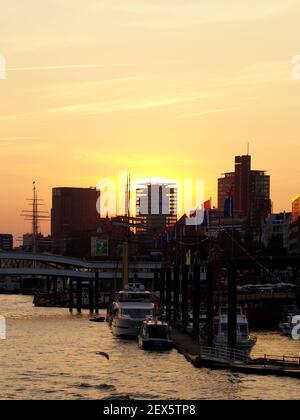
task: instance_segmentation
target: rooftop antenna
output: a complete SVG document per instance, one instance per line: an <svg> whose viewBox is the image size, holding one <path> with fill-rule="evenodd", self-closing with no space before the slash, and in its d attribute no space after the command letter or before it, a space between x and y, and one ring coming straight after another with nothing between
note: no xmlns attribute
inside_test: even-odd
<svg viewBox="0 0 300 420"><path fill-rule="evenodd" d="M250 148L250 144L248 141L247 146L247 156L249 156Z"/></svg>
<svg viewBox="0 0 300 420"><path fill-rule="evenodd" d="M25 199L31 203L32 209L30 210L23 210L21 214L26 221L30 221L32 226L32 253L36 253L38 249L38 235L39 225L41 221L48 221L50 220L48 211L40 211L39 208L40 205L44 205L41 203L45 200L38 199L36 184L33 180L33 199Z"/></svg>

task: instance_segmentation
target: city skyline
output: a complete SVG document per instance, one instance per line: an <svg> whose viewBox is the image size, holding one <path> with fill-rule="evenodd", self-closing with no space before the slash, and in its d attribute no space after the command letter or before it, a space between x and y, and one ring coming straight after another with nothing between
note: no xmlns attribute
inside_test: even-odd
<svg viewBox="0 0 300 420"><path fill-rule="evenodd" d="M114 177L122 170L147 176L174 178L205 178L207 195L217 201L217 177L232 166L232 156L245 154L249 143L254 167L265 169L272 178L271 197L275 205L274 211L290 210L292 197L299 193L298 143L300 82L292 78L292 58L298 54L300 47L295 35L300 15L300 4L294 0L283 3L277 0L255 1L248 7L235 0L228 2L201 4L192 0L187 8L183 1L172 2L172 8L158 1L149 3L143 0L115 1L110 5L93 1L60 2L59 19L55 3L47 1L40 5L32 0L21 6L15 0L3 6L0 31L2 43L0 54L6 58L6 80L0 80L1 135L0 140L2 162L0 170L1 182L0 231L12 232L15 237L28 230L19 214L29 196L31 181L36 180L47 208L51 208L51 188L57 186L95 187L101 177ZM13 25L6 17L13 17Z"/></svg>
<svg viewBox="0 0 300 420"><path fill-rule="evenodd" d="M132 193L135 188L139 189L139 184L147 183L156 185L167 183L174 183L178 182L182 186L179 188L183 188L184 179L173 179L173 180L161 177L149 177L145 178L137 178L137 182L131 189ZM2 232L12 234L14 238L14 243L17 239L19 242L23 235L31 232L31 223L23 221L19 232L13 229L5 229L5 221L1 217L0 224L0 228L3 224ZM126 189L126 185L124 183L124 190L120 195L119 187L120 189L120 184L118 185L124 176L125 171L121 171L119 175L119 181L116 177L112 177L111 180L115 185L117 189L116 204L116 212L109 215L112 216L119 214L122 216L123 212L117 211ZM69 186L58 186L50 187L50 194L52 194L55 189L97 189L99 192L99 185L95 186L79 186L71 185ZM48 236L51 232L51 219L40 222L38 231ZM210 197L212 208L218 209L222 211L223 207L218 206L218 182L224 178L216 178L217 190L214 197ZM289 207L280 210L277 212L291 212L293 203L294 200L300 196L297 194L290 198L290 203ZM43 196L43 206L50 213L53 203L53 202L50 198L49 207L47 207L48 203ZM187 182L192 181L193 195L192 199L193 203L196 203L195 195L196 181L195 179L191 179ZM190 212L184 211L184 203L181 202L182 212L178 212L177 216L180 218L184 213L187 214ZM271 194L271 199L272 207L271 212L276 212L276 204L273 200ZM204 184L205 189L204 193L204 197L208 198L206 185ZM136 206L134 197L131 204L131 209ZM223 176L227 174L230 175L229 171L225 171L219 175ZM29 199L28 193L24 203L24 206ZM18 213L19 219L22 220L22 215ZM234 188L234 182L229 185ZM97 199L95 202L95 209L97 206ZM263 174L269 171L262 170ZM99 212L99 218L102 216ZM203 205L205 200L200 204ZM246 157L249 155L241 155ZM33 185L36 185L35 180ZM183 195L184 198L184 191L182 191ZM270 185L272 188L272 181ZM191 210L195 208L194 205ZM224 194L226 195L225 189Z"/></svg>

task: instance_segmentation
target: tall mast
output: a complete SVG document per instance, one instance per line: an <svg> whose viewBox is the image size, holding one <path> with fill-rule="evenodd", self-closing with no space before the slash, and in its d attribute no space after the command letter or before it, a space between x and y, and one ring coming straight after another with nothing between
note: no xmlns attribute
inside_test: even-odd
<svg viewBox="0 0 300 420"><path fill-rule="evenodd" d="M44 221L48 221L50 220L48 211L40 211L38 206L42 205L43 200L39 199L37 193L36 184L33 180L33 199L27 199L31 204L31 210L23 210L21 214L24 218L24 220L31 222L32 228L31 236L32 242L32 252L35 253L38 251L38 246L39 222Z"/></svg>

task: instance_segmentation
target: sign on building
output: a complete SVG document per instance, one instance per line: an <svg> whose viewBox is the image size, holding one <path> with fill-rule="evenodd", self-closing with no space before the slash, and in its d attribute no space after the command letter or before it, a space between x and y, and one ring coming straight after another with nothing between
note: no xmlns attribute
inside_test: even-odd
<svg viewBox="0 0 300 420"><path fill-rule="evenodd" d="M108 240L106 239L101 238L97 237L92 237L91 240L91 256L94 257L104 257L108 256L109 253L108 252L109 249L108 244Z"/></svg>

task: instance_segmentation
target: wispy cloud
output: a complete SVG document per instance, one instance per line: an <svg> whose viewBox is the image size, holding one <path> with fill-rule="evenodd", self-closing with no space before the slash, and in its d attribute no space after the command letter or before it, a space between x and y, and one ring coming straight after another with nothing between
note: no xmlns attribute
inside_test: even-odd
<svg viewBox="0 0 300 420"><path fill-rule="evenodd" d="M51 140L57 139L61 139L65 137L61 136L50 137L40 136L11 136L9 137L0 137L0 143L3 142L13 141L34 140L32 141L41 140L48 140L53 139Z"/></svg>
<svg viewBox="0 0 300 420"><path fill-rule="evenodd" d="M169 98L153 99L146 99L143 101L141 101L130 103L115 101L117 102L109 102L105 103L101 102L81 104L77 105L72 105L51 109L47 111L50 113L74 113L85 114L83 113L92 114L101 114L141 110L167 106L196 101L208 98L216 95L208 94L198 94L200 95L188 96L182 96Z"/></svg>
<svg viewBox="0 0 300 420"><path fill-rule="evenodd" d="M283 2L280 0L252 0L250 5L238 0L233 0L202 2L198 0L190 0L188 4L183 1L174 1L170 4L166 2L142 2L139 0L130 3L118 2L112 5L105 5L107 11L111 6L111 12L118 13L126 13L128 17L124 22L120 21L120 26L129 27L141 27L151 29L162 29L204 25L225 24L230 23L256 20L280 15L283 13L299 6L298 0L287 0Z"/></svg>
<svg viewBox="0 0 300 420"><path fill-rule="evenodd" d="M115 154L104 154L98 153L96 151L82 151L72 157L74 160L90 164L97 163L107 164L108 166L123 167L123 169L130 168L134 162L134 168L138 168L138 174L143 173L143 169L151 170L155 168L161 170L167 168L181 167L182 166L199 165L199 157L195 157L171 156L159 156L155 153L151 156L145 158L143 154L131 153L130 156L126 156ZM211 165L213 162L206 160L204 164Z"/></svg>
<svg viewBox="0 0 300 420"><path fill-rule="evenodd" d="M243 107L233 107L229 108L222 108L216 109L204 110L199 112L187 114L179 115L172 117L169 118L174 120L178 119L182 119L198 117L214 114L227 112L236 111L243 109Z"/></svg>
<svg viewBox="0 0 300 420"><path fill-rule="evenodd" d="M52 65L38 66L18 67L8 67L7 70L10 71L32 71L51 70L58 70L79 69L95 69L103 67L105 67L105 65L101 64L74 64L70 65Z"/></svg>
<svg viewBox="0 0 300 420"><path fill-rule="evenodd" d="M53 115L57 116L71 115L85 115L89 116L105 114L111 114L123 112L138 111L163 107L186 103L190 103L212 97L220 96L216 94L200 94L196 95L151 99L138 100L130 102L122 101L105 101L101 102L85 103L74 105L69 105L47 109L40 111L35 111L16 114L4 115L0 116L0 120L15 120L24 118L26 119L30 118L35 119Z"/></svg>

